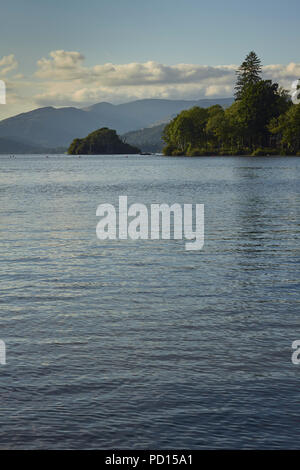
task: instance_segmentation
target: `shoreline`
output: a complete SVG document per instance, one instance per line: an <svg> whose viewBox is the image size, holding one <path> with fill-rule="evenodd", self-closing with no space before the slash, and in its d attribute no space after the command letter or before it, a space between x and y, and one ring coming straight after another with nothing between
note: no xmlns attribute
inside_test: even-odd
<svg viewBox="0 0 300 470"><path fill-rule="evenodd" d="M130 156L141 157L153 157L176 158L186 158L190 159L199 158L211 158L209 159L218 158L266 158L270 159L275 158L300 158L300 155L250 155L203 155L167 155L152 153L154 154L89 154L73 155L62 153L53 154L49 153L37 154L26 153L2 154L0 152L0 157L6 157L10 159L14 159L20 156L42 157L46 158L57 157L79 158L84 157L122 157L129 158Z"/></svg>

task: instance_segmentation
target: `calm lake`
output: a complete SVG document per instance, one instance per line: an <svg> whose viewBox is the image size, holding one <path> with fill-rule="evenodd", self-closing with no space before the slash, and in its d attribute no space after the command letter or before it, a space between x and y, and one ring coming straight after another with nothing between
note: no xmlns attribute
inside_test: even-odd
<svg viewBox="0 0 300 470"><path fill-rule="evenodd" d="M170 158L154 156L96 156L84 157L18 155L14 158L0 156L0 259L1 263L0 318L0 338L6 342L7 365L0 365L0 448L105 449L299 448L300 430L300 367L291 363L292 341L300 339L300 158L209 157L205 158ZM185 251L184 240L123 240L99 241L96 236L96 207L103 202L118 205L119 195L128 195L128 203L205 203L205 245L202 251Z"/></svg>

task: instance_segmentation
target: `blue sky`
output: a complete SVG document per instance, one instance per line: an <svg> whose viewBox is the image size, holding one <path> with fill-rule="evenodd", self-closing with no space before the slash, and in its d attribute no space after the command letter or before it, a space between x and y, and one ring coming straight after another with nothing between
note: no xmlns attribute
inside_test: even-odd
<svg viewBox="0 0 300 470"><path fill-rule="evenodd" d="M153 60L169 64L184 62L213 65L239 63L247 51L254 49L263 57L265 63L286 63L297 60L299 53L299 41L300 1L294 0L280 1L276 0L246 1L229 0L223 1L177 0L68 0L11 0L2 4L0 24L1 32L0 55L15 53L24 64L32 66L38 58L55 49L77 50L85 54L90 62L113 62L120 63Z"/></svg>
<svg viewBox="0 0 300 470"><path fill-rule="evenodd" d="M0 31L0 58L13 55L18 65L14 69L15 75L23 75L34 84L36 79L37 61L43 58L49 58L50 51L76 51L84 56L84 66L88 68L107 63L123 64L155 62L163 65L189 64L214 66L240 64L247 53L254 49L262 59L265 65L299 63L300 35L300 2L295 0L280 1L276 0L245 1L229 0L223 1L180 0L87 0L11 0L1 5ZM28 82L27 90L23 94L23 103L25 107L27 97L33 95ZM12 78L8 88L14 91L15 103L17 99L16 86ZM59 103L54 101L54 105L64 104L62 97ZM176 96L176 90L172 89L171 97ZM115 98L122 101L121 93ZM131 95L124 93L124 100ZM72 101L69 96L65 104Z"/></svg>

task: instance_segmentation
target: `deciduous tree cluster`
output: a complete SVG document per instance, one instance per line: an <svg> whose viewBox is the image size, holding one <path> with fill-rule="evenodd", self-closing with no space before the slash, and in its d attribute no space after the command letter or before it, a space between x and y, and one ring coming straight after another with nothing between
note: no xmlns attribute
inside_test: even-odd
<svg viewBox="0 0 300 470"><path fill-rule="evenodd" d="M262 78L261 62L253 50L246 58L237 72L237 81L235 89L235 102L227 110L218 105L206 109L197 107L182 111L164 128L163 137L166 144L164 151L164 155L185 155L189 156L210 155L300 155L300 104L293 104L290 95L276 83Z"/></svg>

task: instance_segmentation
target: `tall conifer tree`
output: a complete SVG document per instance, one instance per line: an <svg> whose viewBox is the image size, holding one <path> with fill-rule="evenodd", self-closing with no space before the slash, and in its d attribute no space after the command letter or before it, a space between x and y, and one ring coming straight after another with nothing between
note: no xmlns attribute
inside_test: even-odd
<svg viewBox="0 0 300 470"><path fill-rule="evenodd" d="M257 83L261 80L261 71L262 73L261 61L255 52L251 51L247 56L242 64L236 73L237 75L237 80L235 88L235 97L238 101L242 96L243 92L247 86Z"/></svg>

